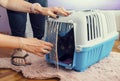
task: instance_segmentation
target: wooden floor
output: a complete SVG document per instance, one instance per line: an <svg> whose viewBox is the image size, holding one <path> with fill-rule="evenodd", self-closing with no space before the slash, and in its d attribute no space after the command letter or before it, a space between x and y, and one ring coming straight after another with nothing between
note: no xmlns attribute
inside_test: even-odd
<svg viewBox="0 0 120 81"><path fill-rule="evenodd" d="M9 69L0 69L0 81L58 81L60 80L56 78L56 79L40 80L30 79L28 79L24 78L21 73L18 73ZM0 48L0 57L10 57L11 53L12 55L12 50L11 49L7 49L7 52L6 49L4 49ZM118 48L120 44L120 41L117 40L115 43L113 48L112 51L116 52L120 52L120 48L119 50ZM2 54L2 55L1 56L1 54Z"/></svg>
<svg viewBox="0 0 120 81"><path fill-rule="evenodd" d="M116 40L116 41L113 47L112 51L116 52L120 52L120 40Z"/></svg>

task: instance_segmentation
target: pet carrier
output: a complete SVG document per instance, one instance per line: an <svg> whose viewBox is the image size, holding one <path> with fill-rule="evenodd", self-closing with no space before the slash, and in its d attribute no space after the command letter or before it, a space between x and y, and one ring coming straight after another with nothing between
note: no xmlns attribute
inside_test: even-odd
<svg viewBox="0 0 120 81"><path fill-rule="evenodd" d="M54 44L54 47L50 54L47 54L46 57L47 62L51 63L52 64L56 64L64 67L68 69L72 69L78 71L83 71L92 65L96 63L107 56L108 56L111 50L115 40L116 39L118 34L116 30L116 27L114 15L112 12L98 11L76 11L67 17L60 17L57 19L48 18L47 22L45 36L45 40L50 42Z"/></svg>

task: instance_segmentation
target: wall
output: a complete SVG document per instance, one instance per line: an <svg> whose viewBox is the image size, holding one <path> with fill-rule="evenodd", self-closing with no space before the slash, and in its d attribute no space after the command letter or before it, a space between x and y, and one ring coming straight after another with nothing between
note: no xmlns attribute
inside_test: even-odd
<svg viewBox="0 0 120 81"><path fill-rule="evenodd" d="M6 9L5 9L1 7L0 8L0 33L10 34L10 28L8 20L8 15L7 17Z"/></svg>
<svg viewBox="0 0 120 81"><path fill-rule="evenodd" d="M119 31L119 35L118 39L120 40L120 9L119 11L115 11L116 22L117 28L118 33Z"/></svg>
<svg viewBox="0 0 120 81"><path fill-rule="evenodd" d="M119 11L115 11L116 23L117 27L117 31L120 31L120 9Z"/></svg>

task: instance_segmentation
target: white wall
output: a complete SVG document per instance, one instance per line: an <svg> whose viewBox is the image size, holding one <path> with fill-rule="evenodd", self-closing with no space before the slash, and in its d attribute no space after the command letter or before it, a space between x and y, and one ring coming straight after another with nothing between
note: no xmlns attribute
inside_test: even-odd
<svg viewBox="0 0 120 81"><path fill-rule="evenodd" d="M113 12L115 13L116 20L117 30L118 31L120 31L120 10L118 11Z"/></svg>
<svg viewBox="0 0 120 81"><path fill-rule="evenodd" d="M116 14L115 15L116 20L117 30L119 33L118 39L120 40L120 10L116 10L118 11L112 11Z"/></svg>

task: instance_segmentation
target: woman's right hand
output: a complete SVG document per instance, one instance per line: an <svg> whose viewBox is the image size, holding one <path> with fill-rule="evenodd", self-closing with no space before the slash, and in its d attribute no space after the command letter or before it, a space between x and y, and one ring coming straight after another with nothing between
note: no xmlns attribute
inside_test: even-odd
<svg viewBox="0 0 120 81"><path fill-rule="evenodd" d="M52 51L53 44L50 43L42 40L40 40L36 38L20 38L21 43L21 47L22 49L32 53L40 56L44 56L46 54L50 53L51 49Z"/></svg>

